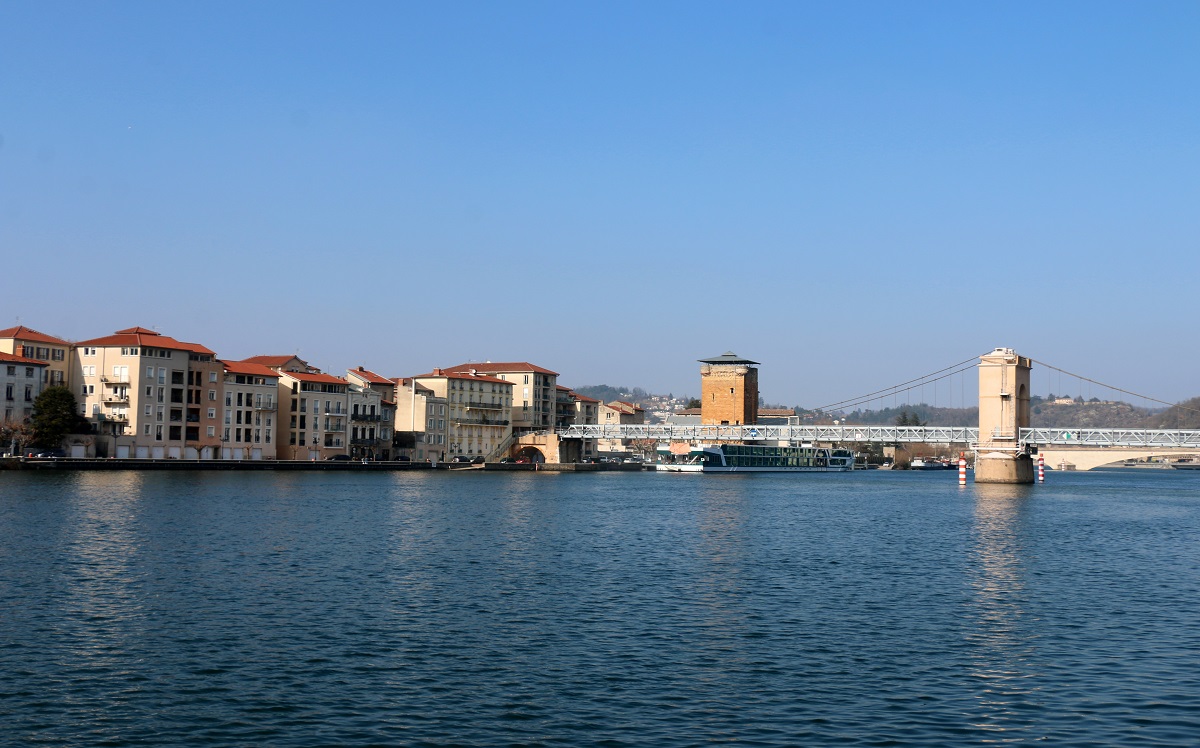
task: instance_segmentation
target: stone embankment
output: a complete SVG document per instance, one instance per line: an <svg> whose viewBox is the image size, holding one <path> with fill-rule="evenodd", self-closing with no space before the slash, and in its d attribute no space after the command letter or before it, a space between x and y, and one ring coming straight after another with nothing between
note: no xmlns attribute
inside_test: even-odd
<svg viewBox="0 0 1200 748"><path fill-rule="evenodd" d="M466 471L481 470L544 472L579 472L622 471L635 472L654 467L637 464L591 463L532 464L528 463L487 463L483 465L440 463L435 466L427 462L302 461L280 460L242 461L220 460L161 460L128 458L116 459L42 458L0 458L0 470L151 470L182 471L193 470L216 471L379 471L440 470Z"/></svg>

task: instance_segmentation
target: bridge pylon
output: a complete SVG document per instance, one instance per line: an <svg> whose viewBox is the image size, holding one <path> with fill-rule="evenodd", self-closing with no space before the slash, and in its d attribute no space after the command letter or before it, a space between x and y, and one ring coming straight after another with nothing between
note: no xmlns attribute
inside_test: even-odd
<svg viewBox="0 0 1200 748"><path fill-rule="evenodd" d="M1030 381L1031 359L1017 355L1012 348L998 348L980 357L979 372L979 441L972 446L975 453L974 474L976 483L1034 483L1033 461L1021 439L1021 429L1030 427Z"/></svg>

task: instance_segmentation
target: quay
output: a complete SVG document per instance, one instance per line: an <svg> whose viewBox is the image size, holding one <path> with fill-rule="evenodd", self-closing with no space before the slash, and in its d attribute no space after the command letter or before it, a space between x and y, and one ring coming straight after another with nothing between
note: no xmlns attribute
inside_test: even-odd
<svg viewBox="0 0 1200 748"><path fill-rule="evenodd" d="M493 462L480 465L440 462L435 465L428 462L380 461L365 462L355 461L254 460L232 461L220 460L69 458L0 457L0 470L58 470L103 471L134 470L169 471L380 471L445 470L456 472L482 470L520 472L603 472L607 471L636 472L646 469L653 469L654 465L606 463L549 463L518 464Z"/></svg>
<svg viewBox="0 0 1200 748"><path fill-rule="evenodd" d="M274 460L224 460L146 459L128 458L120 459L98 458L43 458L15 457L0 459L0 469L27 470L66 470L99 471L135 470L172 471L396 471L446 469L450 465L443 463L434 466L426 462L390 462Z"/></svg>

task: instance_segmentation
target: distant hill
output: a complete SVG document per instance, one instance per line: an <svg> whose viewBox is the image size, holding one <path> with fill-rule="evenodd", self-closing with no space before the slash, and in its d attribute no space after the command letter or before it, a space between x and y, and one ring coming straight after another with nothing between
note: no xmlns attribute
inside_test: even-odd
<svg viewBox="0 0 1200 748"><path fill-rule="evenodd" d="M1145 428L1147 419L1155 413L1149 409L1136 407L1128 403L1096 400L1084 401L1080 398L1070 402L1060 402L1039 398L1031 398L1031 426L1036 427L1056 426L1067 427L1098 428Z"/></svg>
<svg viewBox="0 0 1200 748"><path fill-rule="evenodd" d="M856 411L842 415L839 419L853 425L896 425L903 413L907 413L910 417L915 416L922 423L935 426L952 426L972 427L978 425L978 408L948 408L931 406L927 404L918 404L870 411Z"/></svg>
<svg viewBox="0 0 1200 748"><path fill-rule="evenodd" d="M1137 428L1200 428L1200 397L1164 411L1137 407L1125 402L1074 399L1069 401L1035 396L1030 401L1032 427ZM978 426L978 408L941 408L922 403L878 410L824 415L825 419L840 418L851 424L876 425L895 425L903 413L914 415L922 423L935 426Z"/></svg>
<svg viewBox="0 0 1200 748"><path fill-rule="evenodd" d="M1157 429L1200 429L1200 396L1186 401L1149 416L1146 420L1145 427Z"/></svg>
<svg viewBox="0 0 1200 748"><path fill-rule="evenodd" d="M606 402L618 401L625 401L640 404L637 398L646 399L647 393L640 388L613 387L605 384L574 387L573 391L579 394Z"/></svg>

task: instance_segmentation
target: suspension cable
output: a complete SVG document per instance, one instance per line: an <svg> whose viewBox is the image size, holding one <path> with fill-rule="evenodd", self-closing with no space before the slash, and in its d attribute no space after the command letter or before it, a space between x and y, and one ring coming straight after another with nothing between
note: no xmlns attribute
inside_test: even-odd
<svg viewBox="0 0 1200 748"><path fill-rule="evenodd" d="M894 392L888 394L895 394L910 391L926 384L930 384L960 374L973 370L976 364L972 364L955 370L933 379L927 379L904 389L899 389L900 385L898 385ZM862 399L841 401L843 402L837 405L839 410L846 410L850 408L869 403L874 400L880 398L864 396ZM811 410L825 410L833 406L826 406L823 408Z"/></svg>
<svg viewBox="0 0 1200 748"><path fill-rule="evenodd" d="M905 386L928 379L943 372L963 366L968 363L974 364L980 356L974 356L965 360L923 376L889 387L857 397L847 399L809 410L818 411L823 411L833 408L843 407L847 404L859 404L873 400L877 396L884 397L888 394L895 394L902 391L908 391L914 388L903 389Z"/></svg>
<svg viewBox="0 0 1200 748"><path fill-rule="evenodd" d="M1066 375L1125 394L1140 398L1171 407L1192 412L1200 412L1200 409L1192 408L1175 403L1172 403L1110 385L1065 370L1047 363L1030 358L1032 362Z"/></svg>

